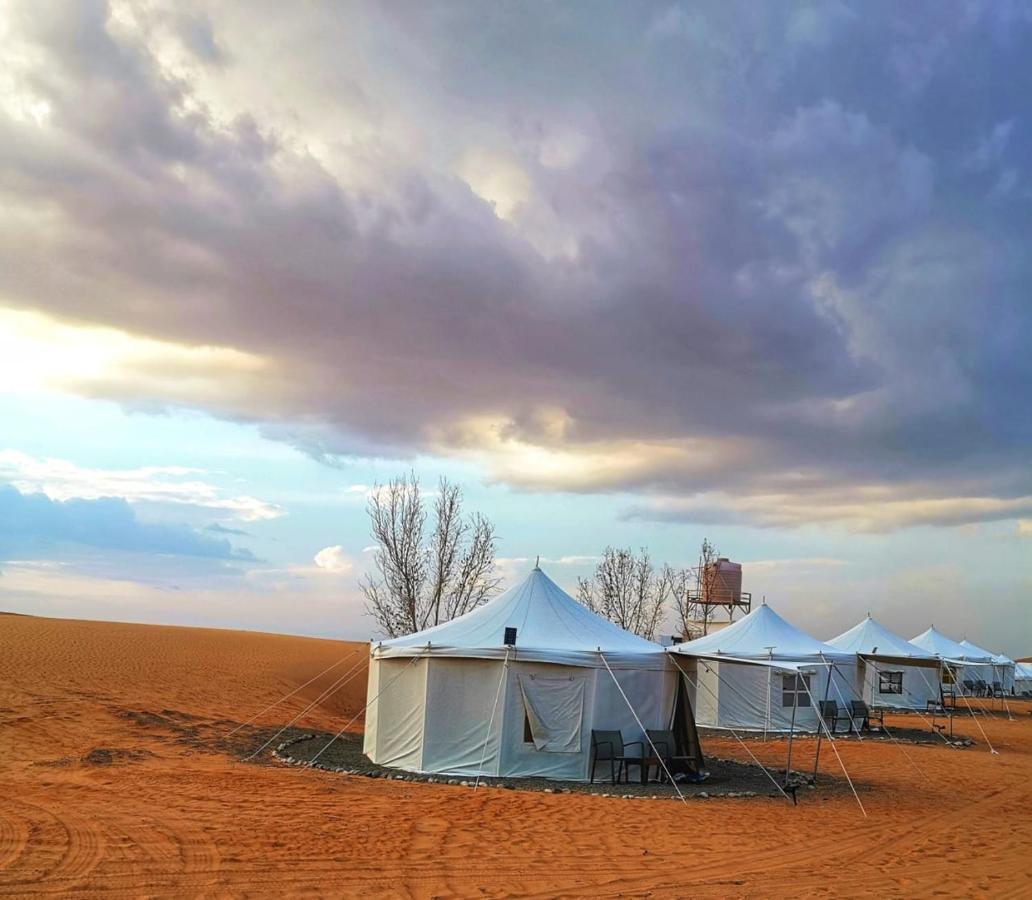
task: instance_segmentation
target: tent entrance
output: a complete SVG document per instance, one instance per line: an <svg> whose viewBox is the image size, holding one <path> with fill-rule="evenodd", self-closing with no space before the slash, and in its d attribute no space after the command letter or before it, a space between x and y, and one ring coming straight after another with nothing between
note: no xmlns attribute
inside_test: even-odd
<svg viewBox="0 0 1032 900"><path fill-rule="evenodd" d="M581 753L584 716L585 678L572 676L562 678L542 677L531 674L519 674L518 681L524 707L524 741L529 735L536 750L555 753Z"/></svg>

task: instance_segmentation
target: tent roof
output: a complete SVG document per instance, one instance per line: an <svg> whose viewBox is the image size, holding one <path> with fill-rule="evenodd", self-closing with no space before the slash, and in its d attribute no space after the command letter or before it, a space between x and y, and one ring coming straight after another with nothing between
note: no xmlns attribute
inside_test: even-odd
<svg viewBox="0 0 1032 900"><path fill-rule="evenodd" d="M931 626L926 631L911 639L910 643L933 653L940 658L957 661L963 661L966 652L964 647L959 643L951 639Z"/></svg>
<svg viewBox="0 0 1032 900"><path fill-rule="evenodd" d="M507 650L503 640L505 627L516 627L517 635L513 658L573 665L600 666L599 649L610 664L643 668L662 668L667 664L662 647L621 628L587 609L553 582L537 567L521 583L461 617L417 633L381 642L374 647L373 654L378 657L410 656L428 653L438 656L490 658L504 658Z"/></svg>
<svg viewBox="0 0 1032 900"><path fill-rule="evenodd" d="M667 652L685 655L717 658L730 657L745 660L772 660L806 662L819 662L823 658L839 661L854 655L813 638L792 625L763 603L741 619L718 631L695 640L671 646Z"/></svg>
<svg viewBox="0 0 1032 900"><path fill-rule="evenodd" d="M828 644L840 650L877 658L897 659L912 659L916 662L930 663L939 659L934 653L909 642L883 626L869 615L864 620L852 628L834 638L828 640Z"/></svg>
<svg viewBox="0 0 1032 900"><path fill-rule="evenodd" d="M963 647L965 651L964 659L968 661L993 662L995 654L976 645L964 638L959 642L959 646Z"/></svg>
<svg viewBox="0 0 1032 900"><path fill-rule="evenodd" d="M994 654L992 658L994 665L1011 666L1015 665L1015 661L1003 654Z"/></svg>

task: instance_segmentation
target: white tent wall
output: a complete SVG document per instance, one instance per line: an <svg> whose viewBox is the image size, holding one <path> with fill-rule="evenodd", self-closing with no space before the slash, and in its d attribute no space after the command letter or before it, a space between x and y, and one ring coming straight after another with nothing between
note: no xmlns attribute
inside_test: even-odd
<svg viewBox="0 0 1032 900"><path fill-rule="evenodd" d="M584 778L586 753L590 751L590 711L593 701L597 669L516 661L510 665L498 713L501 726L501 746L500 759L496 756L492 765L485 765L486 772L507 776L533 775L558 780L580 780ZM520 677L529 678L579 680L583 682L583 705L579 719L579 732L578 752L555 752L537 749L534 743L524 741L526 709L519 681Z"/></svg>
<svg viewBox="0 0 1032 900"><path fill-rule="evenodd" d="M373 761L377 760L378 754L376 748L379 727L378 718L379 705L374 700L377 696L379 689L380 661L371 655L369 659L367 679L367 696L364 725L363 740L363 753Z"/></svg>
<svg viewBox="0 0 1032 900"><path fill-rule="evenodd" d="M677 675L672 666L662 670L614 669L612 676L606 668L573 667L521 662L511 665L505 689L501 760L498 775L512 777L533 775L559 780L588 780L590 767L592 729L621 730L625 742L644 740L645 736L635 720L635 713L645 728L668 728L672 719ZM582 679L584 704L578 752L555 752L538 749L535 744L524 740L526 708L519 680L521 676L545 679ZM614 674L627 698L626 702L613 680ZM634 709L634 715L628 707L628 700Z"/></svg>
<svg viewBox="0 0 1032 900"><path fill-rule="evenodd" d="M996 667L1002 684L1002 687L1005 693L1010 694L1014 692L1015 688L1015 665L1011 664L1002 664Z"/></svg>
<svg viewBox="0 0 1032 900"><path fill-rule="evenodd" d="M987 664L966 664L959 670L958 679L961 688L963 688L965 693L970 693L969 687L963 683L966 681L971 681L976 682L980 680L991 687L994 680L997 680L996 671L994 666Z"/></svg>
<svg viewBox="0 0 1032 900"><path fill-rule="evenodd" d="M531 776L574 781L587 780L589 774L592 728L620 729L626 742L645 740L634 714L646 728L668 728L673 717L677 674L672 663L661 669L646 670L614 668L612 676L607 669L510 660L507 669L503 660L441 657L428 657L412 662L411 658L371 659L364 751L374 763L407 770L469 776ZM580 681L584 687L576 703L582 707L578 716L563 708L563 722L575 723L574 752L556 752L525 741L526 705L520 679L539 679L544 690L534 694L535 702L546 704L539 712L548 719L547 704L562 697L569 703L570 692L549 691L556 680ZM491 731L487 734L497 693L498 700ZM614 674L626 695L626 702L613 680ZM383 722L391 722L391 729L380 727Z"/></svg>
<svg viewBox="0 0 1032 900"><path fill-rule="evenodd" d="M625 742L644 741L644 750L649 751L645 735L635 719L635 714L646 729L669 729L672 724L679 673L672 663L663 671L622 669L614 667L612 676L605 668L596 670L596 686L592 711L592 727L606 730L620 728ZM621 693L620 689L634 708L633 715ZM585 761L585 776L590 764L590 756ZM613 675L619 683L620 690L614 682Z"/></svg>
<svg viewBox="0 0 1032 900"><path fill-rule="evenodd" d="M1015 667L1014 684L1014 692L1020 695L1028 693L1032 693L1032 663L1017 663Z"/></svg>
<svg viewBox="0 0 1032 900"><path fill-rule="evenodd" d="M426 657L413 659L370 659L370 667L368 695L369 711L375 707L371 724L367 717L364 748L369 758L381 765L417 770L421 767L424 732L424 717L429 661ZM379 728L380 721L390 721L391 728Z"/></svg>
<svg viewBox="0 0 1032 900"><path fill-rule="evenodd" d="M804 691L800 692L793 725L791 702L785 706L785 676L792 685L792 671L784 671L768 665L699 659L685 666L692 684L698 681L698 690L691 695L695 697L695 716L697 725L719 729L784 732L791 731L816 732L820 726L814 702L826 699L835 700L840 708L859 697L856 672L852 665L835 664L830 683L827 665L802 666L797 670L807 681L812 700Z"/></svg>
<svg viewBox="0 0 1032 900"><path fill-rule="evenodd" d="M885 707L925 711L929 702L938 703L940 699L938 666L917 666L883 660L863 658L860 664L862 682L863 700L870 706ZM881 674L902 673L902 689L900 694L882 690Z"/></svg>
<svg viewBox="0 0 1032 900"><path fill-rule="evenodd" d="M502 699L500 695L493 725L491 715L504 667L503 660L431 658L428 673L423 749L420 770L475 775L480 771L480 762L484 759L484 774L497 774Z"/></svg>

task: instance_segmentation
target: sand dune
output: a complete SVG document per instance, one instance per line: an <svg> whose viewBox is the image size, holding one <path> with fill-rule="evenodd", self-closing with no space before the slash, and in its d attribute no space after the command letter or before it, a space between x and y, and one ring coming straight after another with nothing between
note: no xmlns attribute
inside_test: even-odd
<svg viewBox="0 0 1032 900"><path fill-rule="evenodd" d="M868 811L864 820L851 796L808 791L796 808L774 799L658 802L489 790L387 782L239 761L210 741L332 663L341 664L258 721L281 725L357 663L353 680L303 720L308 726L335 730L364 703L364 645L250 633L2 616L0 625L0 894L158 895L315 894L378 896L802 896L1032 896L1032 719L1029 704L1015 704L1015 721L989 716L983 724L1000 755L989 754L970 720L958 727L979 742L969 749L836 741ZM744 759L746 754L732 741L708 741L707 752ZM750 745L773 763L785 760L783 743ZM804 767L813 742L800 741L796 766ZM834 771L835 757L826 752L821 764Z"/></svg>

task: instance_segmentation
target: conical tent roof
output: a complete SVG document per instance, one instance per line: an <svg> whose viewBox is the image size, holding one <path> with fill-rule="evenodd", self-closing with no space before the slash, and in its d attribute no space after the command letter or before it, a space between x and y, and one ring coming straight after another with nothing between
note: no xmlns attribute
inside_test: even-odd
<svg viewBox="0 0 1032 900"><path fill-rule="evenodd" d="M760 661L770 660L805 663L823 659L836 660L854 656L852 652L846 652L815 639L786 621L764 603L739 620L712 634L668 648L668 652L685 655L715 658L724 657Z"/></svg>
<svg viewBox="0 0 1032 900"><path fill-rule="evenodd" d="M838 649L872 657L889 658L896 660L912 660L916 663L928 663L937 662L938 658L934 653L909 642L883 626L869 615L861 622L826 643Z"/></svg>
<svg viewBox="0 0 1032 900"><path fill-rule="evenodd" d="M964 659L969 662L978 662L989 663L993 662L994 653L972 643L965 638L958 643L965 651Z"/></svg>
<svg viewBox="0 0 1032 900"><path fill-rule="evenodd" d="M997 665L1010 666L1016 665L1015 661L1003 654L993 654L992 659L993 663Z"/></svg>
<svg viewBox="0 0 1032 900"><path fill-rule="evenodd" d="M966 652L962 645L939 632L932 626L921 634L911 639L910 643L933 653L940 658L955 661L962 661Z"/></svg>
<svg viewBox="0 0 1032 900"><path fill-rule="evenodd" d="M499 658L505 657L504 631L509 626L517 629L516 645L509 653L513 659L598 667L604 665L599 655L600 649L609 664L660 669L667 664L662 647L623 629L587 609L546 576L539 568L535 568L524 581L483 605L458 618L420 632L381 642L374 647L373 654L380 658L429 654L436 656Z"/></svg>

